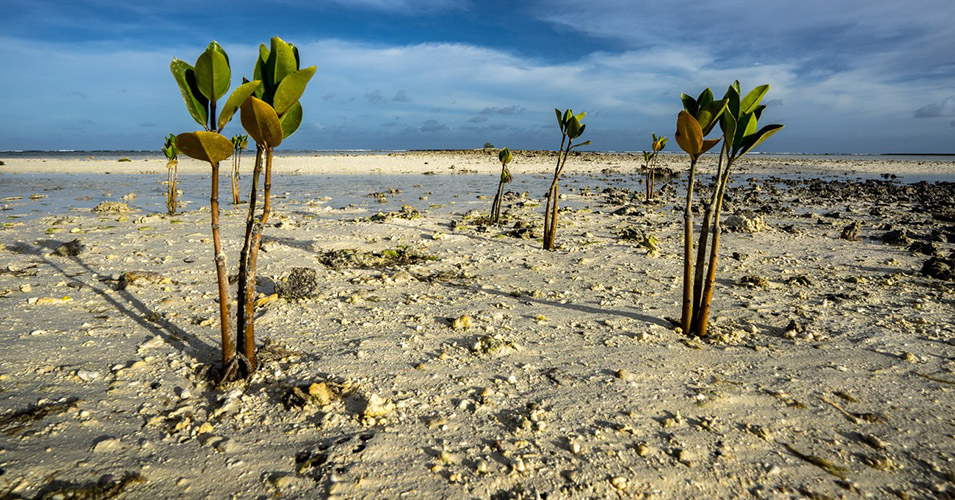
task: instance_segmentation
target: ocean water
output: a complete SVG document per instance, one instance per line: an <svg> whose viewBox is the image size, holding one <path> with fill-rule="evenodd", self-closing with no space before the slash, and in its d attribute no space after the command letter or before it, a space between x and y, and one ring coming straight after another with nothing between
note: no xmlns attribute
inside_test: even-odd
<svg viewBox="0 0 955 500"><path fill-rule="evenodd" d="M868 154L838 153L832 154L802 153L762 153L757 152L748 154L746 158L813 159L842 160L900 161L923 162L951 162L955 169L955 154L914 154L908 153ZM71 150L47 151L9 151L0 151L0 158L22 158L37 159L42 158L87 160L91 159L104 160L118 160L122 158L128 158L132 160L151 159L164 159L163 154L158 150L93 150L89 151ZM407 152L407 150L295 150L283 149L277 156L301 157L306 156L324 156L341 154L360 155L375 155L399 152ZM629 153L640 155L641 151L610 151L606 153ZM663 155L682 155L682 153L664 150ZM717 153L708 153L709 157ZM245 153L251 155L254 151Z"/></svg>
<svg viewBox="0 0 955 500"><path fill-rule="evenodd" d="M272 199L278 210L304 209L313 214L318 206L323 217L349 218L374 215L379 212L398 211L402 205L409 205L421 211L444 213L464 213L470 210L488 211L497 187L497 176L466 174L422 175L418 174L299 175L275 174L272 185ZM0 174L0 219L27 219L51 215L67 215L81 212L86 213L102 201L125 201L141 215L166 212L167 178L165 172L156 175L134 174ZM210 175L187 174L179 176L178 187L182 192L178 199L182 210L187 211L209 205ZM561 193L576 193L588 188L592 192L612 184L638 189L639 175L611 179L587 175L574 175L561 178ZM527 192L530 198L543 198L549 186L549 180L543 175L525 175L516 177L505 189L518 193ZM232 207L230 177L219 175L220 207L224 210ZM250 190L251 174L241 177L240 193L245 200ZM589 199L563 202L561 206L586 207L590 203ZM373 196L374 193L387 193L384 197Z"/></svg>
<svg viewBox="0 0 955 500"><path fill-rule="evenodd" d="M396 175L358 173L332 175L310 174L275 174L272 192L277 209L292 210L303 207L314 213L316 206L329 208L321 212L328 217L370 216L380 211L396 211L406 204L420 210L441 213L464 213L470 210L488 211L497 185L497 176L484 174ZM127 202L141 214L166 212L166 170L154 174L18 174L0 169L0 219L20 219L85 212L103 201L120 201L131 193L136 195ZM627 188L643 192L642 176L637 171L607 176L600 174L567 174L561 178L561 193L572 194L583 192L598 193L608 186ZM0 152L0 158L52 158L68 160L162 159L162 153L153 151L25 151L21 152ZM955 156L821 155L756 155L777 158L814 158L858 160L933 161L953 162L951 175L934 175L903 176L890 181L905 183L947 181L955 181ZM194 210L209 203L209 175L183 174L179 176L181 210ZM526 192L530 198L543 199L550 181L547 175L518 175L505 189L519 193ZM317 156L343 153L369 155L389 153L376 151L283 151L282 156ZM220 202L223 209L231 208L231 187L227 173L220 176ZM594 196L572 196L561 205L584 209L601 198ZM839 172L833 172L822 179L886 180L879 174L846 176ZM743 183L753 178L759 180L769 176L742 173L734 177L734 182ZM247 197L251 175L244 174L240 193ZM795 173L771 177L787 179L818 177ZM685 190L685 180L675 177L676 189ZM383 198L368 195L391 191L398 191ZM666 183L657 180L658 190ZM701 182L709 182L705 175Z"/></svg>

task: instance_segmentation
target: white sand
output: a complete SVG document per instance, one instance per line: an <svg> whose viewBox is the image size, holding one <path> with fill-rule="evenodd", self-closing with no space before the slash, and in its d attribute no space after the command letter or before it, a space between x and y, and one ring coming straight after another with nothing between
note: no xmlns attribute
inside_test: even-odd
<svg viewBox="0 0 955 500"><path fill-rule="evenodd" d="M761 192L780 210L764 215L769 227L757 233L724 233L711 341L692 340L675 331L667 319L680 316L683 180L661 193L662 201L620 217L599 193L565 190L567 202L591 207L561 212L557 252L541 251L539 241L504 235L516 219L540 225L543 207L509 201L509 227L483 230L452 207L430 208L426 200L411 204L425 214L416 220L355 221L376 211L330 211L324 204L278 198L258 263L264 297L295 267L314 268L321 284L313 297L299 301L274 300L258 309L257 338L275 342L256 376L245 385L219 391L202 378L202 367L218 362L219 331L208 209L197 207L177 216L138 212L129 214L61 213L26 220L6 219L0 234L0 494L29 498L94 485L104 476L142 475L123 498L572 498L928 498L955 493L955 302L953 283L920 275L926 257L880 241L886 222L922 233L947 226L914 204L843 200L824 204ZM488 177L487 197L493 196L498 165L493 151L279 158L274 189L281 192L284 173L448 173L464 170ZM822 172L945 174L952 163L758 160L741 165L743 173ZM333 249L383 250L410 245L438 260L388 269L329 269L317 257ZM111 162L4 159L3 173L101 171L165 175L164 161ZM635 156L573 157L567 172L631 172L639 165ZM322 382L346 395L329 403L286 407L291 388ZM223 203L223 233L233 274L246 211ZM550 156L515 154L514 176L552 170ZM657 238L658 257L617 235L629 226ZM161 279L120 289L116 278L131 270L158 273ZM76 257L57 256L52 250L77 237L86 249ZM862 222L861 242L838 238L850 219ZM502 348L493 354L474 348L484 338ZM468 328L451 328L453 318L472 317ZM183 172L204 172L200 164L183 160ZM17 418L36 404L49 413ZM673 155L661 165L682 168L683 159ZM741 284L746 277L764 279L759 287ZM845 469L826 472L818 458ZM791 320L806 330L786 333Z"/></svg>

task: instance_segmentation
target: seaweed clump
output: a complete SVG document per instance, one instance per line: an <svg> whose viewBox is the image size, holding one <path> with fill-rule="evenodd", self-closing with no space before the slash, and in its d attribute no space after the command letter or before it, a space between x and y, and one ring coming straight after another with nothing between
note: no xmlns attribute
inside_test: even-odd
<svg viewBox="0 0 955 500"><path fill-rule="evenodd" d="M437 257L423 253L413 248L405 246L400 246L394 249L387 249L380 252L371 252L355 249L339 249L323 253L318 259L322 264L333 269L377 269L413 265L435 260Z"/></svg>

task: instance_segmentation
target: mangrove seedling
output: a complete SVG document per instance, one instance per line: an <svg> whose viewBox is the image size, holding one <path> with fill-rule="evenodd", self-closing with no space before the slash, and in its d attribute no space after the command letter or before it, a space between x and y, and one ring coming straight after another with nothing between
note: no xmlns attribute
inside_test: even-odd
<svg viewBox="0 0 955 500"><path fill-rule="evenodd" d="M698 307L698 291L694 300L694 289L699 290L699 286L694 287L693 274L693 224L692 203L695 186L696 165L701 155L719 143L720 139L704 139L718 122L726 107L725 100L714 100L711 89L706 88L697 99L685 94L680 94L685 109L679 113L675 138L678 144L690 157L689 177L684 212L684 275L681 326L684 333L688 334L692 331L694 314ZM706 230L701 230L701 247L705 247ZM708 212L704 219L703 229L708 227Z"/></svg>
<svg viewBox="0 0 955 500"><path fill-rule="evenodd" d="M242 151L247 149L249 135L237 134L231 138L234 150L232 158L231 184L232 188L233 204L237 204L241 203L239 192L240 169L241 155Z"/></svg>
<svg viewBox="0 0 955 500"><path fill-rule="evenodd" d="M567 158L572 149L590 144L590 140L574 145L573 141L582 135L586 127L581 121L586 114L586 111L576 115L568 108L563 114L555 108L557 118L562 138L557 157L557 161L552 182L546 196L544 228L543 249L554 251L556 234L559 192L558 182L565 166Z"/></svg>
<svg viewBox="0 0 955 500"><path fill-rule="evenodd" d="M257 256L261 244L262 232L271 212L270 197L272 178L272 165L274 148L298 129L303 117L303 109L299 100L316 70L315 65L301 70L298 48L277 37L272 37L269 48L262 44L255 64L253 77L263 83L254 89L254 94L242 103L240 118L244 129L256 143L256 155L244 241L240 256L238 283L237 343L246 363L245 372L247 376L256 370L254 331L255 281ZM258 199L258 185L264 170L262 213L256 218Z"/></svg>
<svg viewBox="0 0 955 500"><path fill-rule="evenodd" d="M177 204L176 196L177 194L177 171L179 150L176 146L176 138L174 134L170 134L165 140L162 150L167 159L167 210L169 215L176 214Z"/></svg>
<svg viewBox="0 0 955 500"><path fill-rule="evenodd" d="M231 330L228 291L227 261L222 249L220 231L218 189L219 185L219 163L233 154L232 141L219 133L231 119L239 107L261 85L260 81L247 82L240 86L230 95L222 109L217 114L217 101L226 94L231 85L231 71L227 54L219 44L213 41L192 65L175 58L171 62L170 69L178 86L187 110L194 120L202 126L204 130L179 134L176 138L176 145L181 152L193 158L210 163L211 169L211 183L210 206L215 266L217 275L222 349L223 374L229 373L229 367L237 363L235 341Z"/></svg>
<svg viewBox="0 0 955 500"><path fill-rule="evenodd" d="M499 157L502 167L499 181L499 185L493 203L490 218L490 224L495 225L500 223L500 214L502 203L504 190L504 184L512 182L512 176L507 166L512 159L512 153L505 147L499 151Z"/></svg>
<svg viewBox="0 0 955 500"><path fill-rule="evenodd" d="M646 202L648 203L653 200L655 188L655 164L658 153L665 148L668 138L663 136L657 137L655 133L652 133L652 152L643 151L646 167Z"/></svg>
<svg viewBox="0 0 955 500"><path fill-rule="evenodd" d="M737 160L784 127L778 123L759 128L757 122L766 106L759 103L769 90L769 85L760 85L742 97L740 82L735 81L728 89L724 97L725 109L719 120L724 139L715 180L716 185L709 204L712 209L712 227L701 227L701 235L708 229L711 233L711 243L705 281L699 299L699 307L694 319L694 332L702 337L707 335L708 320L718 259L721 230L720 219L722 205L732 166Z"/></svg>

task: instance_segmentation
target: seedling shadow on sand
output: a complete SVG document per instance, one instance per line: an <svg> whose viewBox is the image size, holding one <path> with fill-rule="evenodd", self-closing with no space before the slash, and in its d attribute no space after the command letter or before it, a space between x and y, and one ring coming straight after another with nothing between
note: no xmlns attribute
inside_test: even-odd
<svg viewBox="0 0 955 500"><path fill-rule="evenodd" d="M133 292L119 281L114 282L110 279L97 281L80 279L81 276L93 276L98 273L78 255L63 258L63 260L79 267L83 272L71 272L63 265L51 258L43 257L43 263L59 273L77 288L87 287L114 308L118 312L129 318L145 330L163 338L171 346L180 346L183 353L206 365L214 359L213 347L207 344L150 308L137 298ZM52 240L41 241L41 246L55 250L62 247L63 243ZM104 285L113 282L113 290L123 301L118 300L111 294L107 293Z"/></svg>

